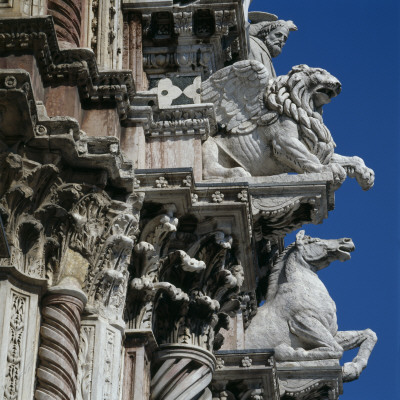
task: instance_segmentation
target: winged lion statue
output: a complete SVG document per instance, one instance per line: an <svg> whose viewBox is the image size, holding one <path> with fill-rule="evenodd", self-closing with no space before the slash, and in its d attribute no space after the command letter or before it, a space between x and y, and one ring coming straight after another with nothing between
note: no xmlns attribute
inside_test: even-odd
<svg viewBox="0 0 400 400"><path fill-rule="evenodd" d="M219 127L218 133L205 141L203 145L203 179L211 179L256 176L268 176L291 172L301 173L332 171L334 183L339 186L347 176L356 178L361 187L366 190L372 187L374 182L374 172L366 166L361 158L344 156L334 153L335 145L330 132L323 122L322 107L341 92L341 83L325 70L320 68L311 68L306 65L295 66L289 73L272 79L264 65L254 60L244 60L219 70L202 84L202 102L214 103Z"/></svg>

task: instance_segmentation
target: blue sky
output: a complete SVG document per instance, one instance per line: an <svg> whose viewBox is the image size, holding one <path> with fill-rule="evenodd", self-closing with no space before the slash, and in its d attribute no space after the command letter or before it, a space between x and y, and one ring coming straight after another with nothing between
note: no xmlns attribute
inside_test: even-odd
<svg viewBox="0 0 400 400"><path fill-rule="evenodd" d="M400 17L398 0L355 0L351 1L291 0L270 1L254 0L249 10L267 11L276 14L282 19L292 19L300 30L292 32L282 54L273 61L278 75L285 74L295 65L304 63L312 67L323 67L342 82L342 93L324 108L324 119L337 145L337 153L345 155L359 155L369 167L375 170L376 178L375 186L369 191L363 192L355 180L349 179L336 193L335 209L320 226L305 225L306 234L323 238L351 237L357 246L351 260L344 263L336 262L321 272L320 276L337 305L339 330L353 330L372 329L378 334L378 342L371 356L368 367L357 381L345 384L342 400L367 400L400 399L399 292L400 275L399 270L399 164L400 108L399 63L400 43L399 25ZM345 362L356 354L352 353L344 357ZM285 244L293 242L293 233Z"/></svg>

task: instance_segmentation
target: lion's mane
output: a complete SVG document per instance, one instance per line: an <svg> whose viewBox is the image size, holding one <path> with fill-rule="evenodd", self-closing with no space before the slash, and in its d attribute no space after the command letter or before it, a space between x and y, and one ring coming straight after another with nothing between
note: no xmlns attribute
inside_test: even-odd
<svg viewBox="0 0 400 400"><path fill-rule="evenodd" d="M313 111L314 108L311 87L317 85L315 74L324 70L316 68L311 68L306 65L299 65L292 68L288 75L279 76L275 79L271 80L264 95L264 101L270 111L262 119L266 124L270 124L274 119L270 112L280 115L284 115L294 120L300 127L302 141L312 153L316 155L322 164L328 164L334 152L335 144L329 130L323 122L322 115L318 112Z"/></svg>

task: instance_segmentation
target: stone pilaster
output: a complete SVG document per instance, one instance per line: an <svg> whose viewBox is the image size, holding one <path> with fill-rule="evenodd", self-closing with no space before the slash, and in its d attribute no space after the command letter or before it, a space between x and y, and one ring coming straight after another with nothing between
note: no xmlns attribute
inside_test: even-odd
<svg viewBox="0 0 400 400"><path fill-rule="evenodd" d="M153 333L150 329L142 330L129 329L125 331L124 358L124 374L122 386L122 399L148 399L150 395L150 363L152 358L152 354L157 346Z"/></svg>
<svg viewBox="0 0 400 400"><path fill-rule="evenodd" d="M1 390L0 397L6 400L18 400L31 399L33 395L35 376L36 360L39 337L39 310L38 305L45 280L28 277L23 275L14 267L0 266L0 296L2 303L0 310L0 386Z"/></svg>
<svg viewBox="0 0 400 400"><path fill-rule="evenodd" d="M77 387L76 400L93 400L118 399L120 394L121 359L122 349L122 327L117 327L112 325L106 320L99 316L84 316L82 320L80 333L79 356L79 362L77 380Z"/></svg>
<svg viewBox="0 0 400 400"><path fill-rule="evenodd" d="M146 90L148 84L146 75L143 69L143 60L142 37L142 23L140 15L137 13L128 13L124 15L123 42L123 69L131 69L135 80L136 88L139 91Z"/></svg>

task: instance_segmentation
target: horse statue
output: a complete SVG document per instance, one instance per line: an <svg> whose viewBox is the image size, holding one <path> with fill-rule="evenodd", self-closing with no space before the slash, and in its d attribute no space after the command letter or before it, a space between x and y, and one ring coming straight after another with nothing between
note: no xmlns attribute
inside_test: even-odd
<svg viewBox="0 0 400 400"><path fill-rule="evenodd" d="M355 248L351 239L347 238L328 240L313 238L305 235L304 231L300 231L296 237L296 242L289 245L279 257L270 272L266 301L259 309L246 331L245 348L250 349L274 347L277 361L312 361L332 359L340 360L344 351L359 348L357 356L350 362L345 363L343 367L343 381L351 381L357 379L366 366L370 355L377 340L376 334L370 329L359 331L338 331L336 307L326 288L317 275L317 271L326 267L335 260L345 261L350 259L350 254Z"/></svg>

